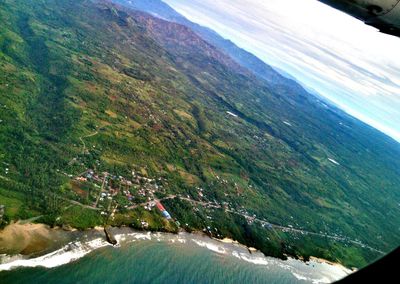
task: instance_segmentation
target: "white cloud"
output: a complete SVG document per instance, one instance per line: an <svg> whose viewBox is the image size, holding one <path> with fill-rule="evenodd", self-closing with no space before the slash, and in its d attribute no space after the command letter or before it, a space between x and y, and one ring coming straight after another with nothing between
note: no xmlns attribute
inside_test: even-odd
<svg viewBox="0 0 400 284"><path fill-rule="evenodd" d="M270 65L278 67L289 73L331 100L351 114L400 141L400 39L380 33L375 29L343 13L326 6L315 0L201 0L164 0L187 18L204 26L210 27L239 46L253 53Z"/></svg>

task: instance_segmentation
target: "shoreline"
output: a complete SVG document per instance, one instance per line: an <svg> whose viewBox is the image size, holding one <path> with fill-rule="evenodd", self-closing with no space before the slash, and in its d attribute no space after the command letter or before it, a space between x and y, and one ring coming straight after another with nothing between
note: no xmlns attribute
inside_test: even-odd
<svg viewBox="0 0 400 284"><path fill-rule="evenodd" d="M76 243L79 244L83 243L87 244L86 251L81 253L79 257L73 258L66 262L59 261L56 266L51 264L47 267L54 267L66 264L77 259L98 248L114 245L107 242L104 227L98 226L83 231L73 230L64 230L60 227L50 228L48 225L16 222L9 225L0 231L0 272L3 270L11 270L20 267L24 267L23 262L32 260L45 261L50 256L64 253L68 253L68 249ZM135 230L129 227L112 227L112 232L118 239L118 247L120 242L125 240L127 236L134 235L138 239L151 240L151 236L158 236L162 235L177 238L179 242L179 235L190 236L198 239L208 241L215 241L222 245L235 246L247 251L250 255L254 254L273 259L285 262L294 261L299 261L307 265L310 263L319 263L331 266L341 271L347 275L354 272L354 269L348 268L339 263L335 263L327 260L315 257L310 257L310 261L307 262L301 259L296 259L288 256L288 260L283 260L265 255L257 249L249 247L235 240L228 238L219 239L209 236L201 231L170 233L161 232L141 231ZM201 246L214 251L221 254L221 248L215 249L205 244L195 243ZM20 244L21 236L25 238L23 245ZM38 242L38 239L43 239L48 241L42 243ZM6 266L14 261L16 265ZM31 249L26 251L25 246ZM2 266L7 268L9 269L1 269ZM19 251L14 249L19 247ZM19 261L22 265L17 265ZM34 247L39 243L41 245ZM36 264L33 266L42 266ZM6 239L6 244L3 243ZM56 239L50 238L56 237Z"/></svg>
<svg viewBox="0 0 400 284"><path fill-rule="evenodd" d="M333 266L343 269L349 270L353 273L357 271L358 271L358 269L353 267L351 268L345 266L340 263L330 261L325 259L312 256L310 256L310 261L313 261L319 263L324 263Z"/></svg>
<svg viewBox="0 0 400 284"><path fill-rule="evenodd" d="M325 259L312 256L310 256L310 260L309 261L305 261L301 258L296 259L306 264L309 264L310 262L323 263L332 266L334 266L340 269L349 271L352 273L356 272L358 269L353 268L349 268L345 266L340 263L330 261ZM217 239L217 238L210 237L206 234L203 233L203 235L208 237L219 242L227 244L234 244L242 247L247 249L248 250L250 254L255 253L263 253L259 250L255 248L246 246L247 245L242 244L237 241L230 238ZM288 259L295 260L295 258L288 255ZM269 256L265 255L265 257L269 257L274 258L274 257Z"/></svg>
<svg viewBox="0 0 400 284"><path fill-rule="evenodd" d="M29 223L19 221L10 224L0 231L0 254L15 255L19 254L28 256L29 255L35 256L39 254L44 253L56 247L58 243L62 242L64 239L64 235L61 228L51 228L45 224Z"/></svg>

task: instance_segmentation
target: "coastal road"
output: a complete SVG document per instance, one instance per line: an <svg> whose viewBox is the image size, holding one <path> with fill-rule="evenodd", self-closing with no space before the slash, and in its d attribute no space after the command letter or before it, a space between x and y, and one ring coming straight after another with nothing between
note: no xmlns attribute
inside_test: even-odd
<svg viewBox="0 0 400 284"><path fill-rule="evenodd" d="M264 226L270 226L275 229L278 229L284 232L291 232L300 234L305 235L309 235L327 238L337 241L343 242L347 242L377 252L381 254L386 254L379 250L364 244L358 241L352 240L344 237L336 236L331 235L322 233L318 233L296 228L283 226L282 225L274 224L265 220L253 217L240 212L228 209L225 209L225 212L228 212L232 214L240 215L248 220L252 220L253 222L257 222ZM189 198L178 196L174 196L182 200L188 201L188 202L210 208L221 209L222 207L221 205L211 202L197 201Z"/></svg>

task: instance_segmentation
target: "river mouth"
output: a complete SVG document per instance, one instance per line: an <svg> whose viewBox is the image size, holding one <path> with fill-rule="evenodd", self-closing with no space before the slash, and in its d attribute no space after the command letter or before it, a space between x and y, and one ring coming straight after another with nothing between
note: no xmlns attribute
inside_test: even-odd
<svg viewBox="0 0 400 284"><path fill-rule="evenodd" d="M143 262L149 261L149 257L161 257L155 255L166 249L166 257L176 261L177 266L183 257L190 262L197 262L199 258L197 255L210 257L209 263L218 260L217 265L224 263L233 263L237 266L252 269L271 271L279 270L282 274L289 275L300 282L311 283L328 283L342 278L352 272L346 268L317 261L311 261L307 263L293 259L285 261L266 256L258 251L253 251L246 247L230 240L221 241L212 239L205 235L198 233L181 233L177 234L142 232L127 228L110 228L119 244L114 247L106 241L104 234L100 228L86 231L65 232L60 230L59 234L69 236L69 241L60 245L57 249L39 256L35 255L26 256L20 255L10 256L2 255L0 265L0 272L17 275L27 269L45 269L49 271L56 269L73 266L82 261L101 255L112 255L116 256L110 261L110 265L121 258L128 258L132 257L136 260L143 258ZM136 255L140 250L145 248L149 250L150 256ZM126 254L127 250L132 250L132 255ZM173 263L166 266L168 270ZM216 269L210 265L210 269ZM68 238L63 237L64 241ZM209 269L205 267L201 269Z"/></svg>

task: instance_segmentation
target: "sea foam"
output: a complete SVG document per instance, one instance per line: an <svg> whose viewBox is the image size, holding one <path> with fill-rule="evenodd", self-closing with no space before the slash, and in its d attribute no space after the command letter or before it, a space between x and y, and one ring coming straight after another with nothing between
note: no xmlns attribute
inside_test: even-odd
<svg viewBox="0 0 400 284"><path fill-rule="evenodd" d="M290 258L286 261L279 260L271 257L267 257L260 252L249 253L245 246L238 244L227 244L211 239L183 233L176 235L157 233L132 232L128 233L115 234L115 237L119 244L128 244L132 242L153 240L158 242L177 243L188 245L190 241L201 247L221 255L235 257L243 261L257 265L263 266L267 269L272 269L275 267L280 267L285 270L287 270L298 280L317 284L322 283L328 283L345 276L352 271L324 263L315 262L311 261L312 266L308 266L303 262ZM97 238L86 242L80 241L72 242L57 250L48 254L35 258L28 259L21 256L7 256L1 255L0 271L13 269L19 267L36 267L40 266L48 268L52 268L63 265L78 260L94 250L111 245L102 238ZM314 272L321 270L318 276Z"/></svg>
<svg viewBox="0 0 400 284"><path fill-rule="evenodd" d="M100 238L83 243L79 241L70 243L60 249L45 255L35 258L25 259L21 256L17 257L17 259L13 258L9 258L5 263L0 264L0 271L9 270L19 267L36 267L40 266L48 268L51 268L63 265L81 258L92 251L97 249L103 247L110 245L110 244Z"/></svg>
<svg viewBox="0 0 400 284"><path fill-rule="evenodd" d="M226 252L225 248L224 248L221 246L215 244L211 242L199 241L201 240L196 239L192 239L192 241L198 245L198 246L206 248L214 252L221 254L225 254Z"/></svg>

